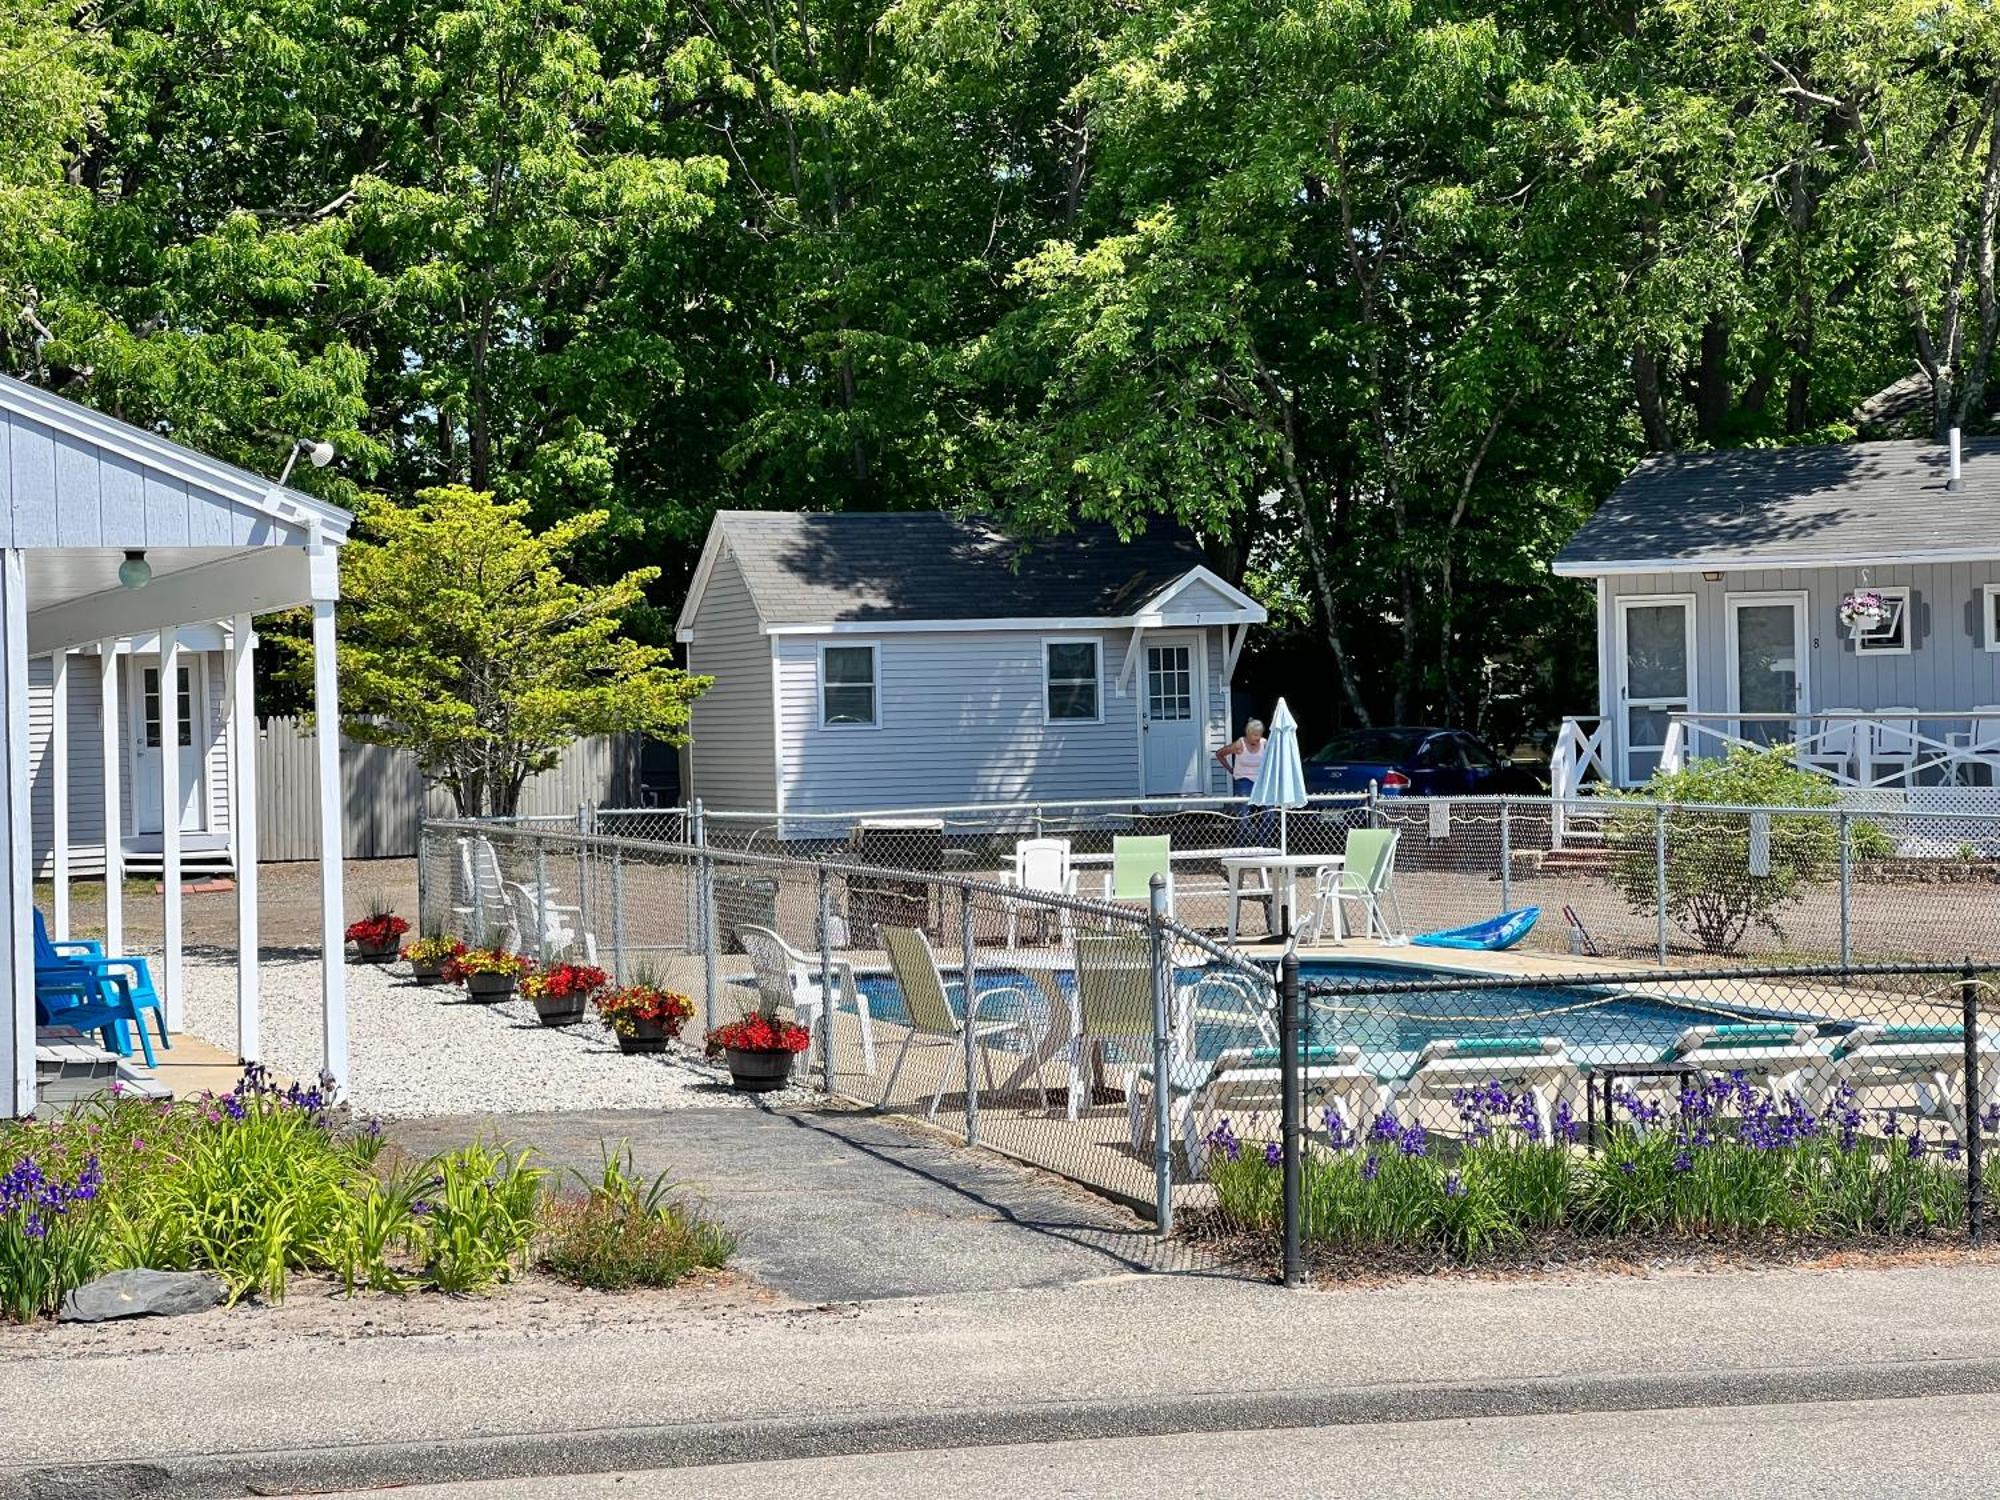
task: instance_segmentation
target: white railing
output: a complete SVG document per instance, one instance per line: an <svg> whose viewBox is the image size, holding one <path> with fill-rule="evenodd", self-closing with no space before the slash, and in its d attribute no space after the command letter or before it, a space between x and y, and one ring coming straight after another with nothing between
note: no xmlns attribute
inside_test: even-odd
<svg viewBox="0 0 2000 1500"><path fill-rule="evenodd" d="M1609 762L1609 721L1599 718L1566 718L1559 731L1551 755L1551 800L1554 846L1560 848L1568 831L1566 803L1580 793L1587 782L1614 783Z"/></svg>
<svg viewBox="0 0 2000 1500"><path fill-rule="evenodd" d="M1796 714L1772 713L1676 713L1671 718L1661 765L1677 770L1691 758L1719 757L1736 745L1760 750L1775 744L1791 745L1795 762L1846 789L1899 791L1920 786L2000 786L2000 709L1986 708L1938 712L1888 708Z"/></svg>

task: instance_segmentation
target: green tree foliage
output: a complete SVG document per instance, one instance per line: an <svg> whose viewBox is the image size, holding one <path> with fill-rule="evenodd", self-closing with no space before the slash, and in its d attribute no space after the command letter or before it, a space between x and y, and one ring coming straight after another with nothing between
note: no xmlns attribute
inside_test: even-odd
<svg viewBox="0 0 2000 1500"><path fill-rule="evenodd" d="M1839 857L1839 824L1831 815L1773 815L1708 811L1712 807L1835 807L1840 796L1826 779L1796 767L1789 744L1761 750L1732 746L1724 759L1693 759L1677 770L1657 770L1632 798L1667 805L1662 816L1649 806L1618 811L1605 824L1613 883L1636 913L1657 911L1661 827L1665 842L1665 904L1668 917L1711 954L1733 953L1753 924L1782 937L1775 913L1801 902L1809 889L1835 878ZM1752 862L1753 842L1762 842L1761 859ZM1753 830L1753 819L1765 825L1761 836Z"/></svg>
<svg viewBox="0 0 2000 1500"><path fill-rule="evenodd" d="M525 524L526 502L499 503L490 494L453 486L423 491L413 507L374 503L365 514L366 533L342 550L342 691L347 733L358 739L412 750L426 778L450 788L461 815L511 815L528 776L554 766L563 748L582 736L630 731L678 741L693 698L708 682L673 668L669 650L633 641L621 632L621 616L637 605L653 572L639 569L601 587L566 579L562 565L577 546L608 523L605 512L582 512L537 535Z"/></svg>

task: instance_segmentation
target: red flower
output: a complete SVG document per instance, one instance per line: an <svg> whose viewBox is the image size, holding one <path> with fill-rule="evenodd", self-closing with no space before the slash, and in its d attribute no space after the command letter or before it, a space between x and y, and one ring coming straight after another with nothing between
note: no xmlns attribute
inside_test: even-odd
<svg viewBox="0 0 2000 1500"><path fill-rule="evenodd" d="M801 1053L810 1046L810 1033L803 1027L791 1022L775 1021L759 1012L754 1012L737 1020L715 1027L706 1035L707 1048L711 1054L728 1049L757 1053Z"/></svg>
<svg viewBox="0 0 2000 1500"><path fill-rule="evenodd" d="M349 941L368 946L385 947L395 943L410 930L410 923L399 916L384 913L374 915L355 921L346 928L345 937Z"/></svg>
<svg viewBox="0 0 2000 1500"><path fill-rule="evenodd" d="M645 984L633 984L596 994L593 1003L601 1018L621 1035L631 1036L638 1022L660 1022L668 1036L677 1038L686 1021L693 1016L695 1007L689 996Z"/></svg>
<svg viewBox="0 0 2000 1500"><path fill-rule="evenodd" d="M605 985L610 977L602 970L592 966L567 963L559 963L529 975L522 981L521 990L529 998L563 999L592 993Z"/></svg>

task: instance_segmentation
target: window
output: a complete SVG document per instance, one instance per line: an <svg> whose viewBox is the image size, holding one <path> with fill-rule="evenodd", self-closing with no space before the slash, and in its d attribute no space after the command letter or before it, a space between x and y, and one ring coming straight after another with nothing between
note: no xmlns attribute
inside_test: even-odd
<svg viewBox="0 0 2000 1500"><path fill-rule="evenodd" d="M827 727L868 727L877 725L877 679L878 647L869 645L826 645L821 647L820 666L822 724Z"/></svg>
<svg viewBox="0 0 2000 1500"><path fill-rule="evenodd" d="M160 673L157 667L146 667L143 672L143 737L146 748L157 749L161 743ZM178 668L177 716L177 745L190 748L193 743L193 699L190 667L181 664Z"/></svg>
<svg viewBox="0 0 2000 1500"><path fill-rule="evenodd" d="M1100 718L1100 644L1094 639L1044 641L1045 689L1045 712L1048 722L1098 722Z"/></svg>
<svg viewBox="0 0 2000 1500"><path fill-rule="evenodd" d="M1868 654L1909 654L1911 650L1909 619L1910 590L1906 587L1879 587L1872 590L1882 598L1889 611L1889 618L1882 624L1873 629L1855 636L1856 652Z"/></svg>
<svg viewBox="0 0 2000 1500"><path fill-rule="evenodd" d="M2000 584L1986 584L1982 589L1983 648L1989 652L2000 652Z"/></svg>
<svg viewBox="0 0 2000 1500"><path fill-rule="evenodd" d="M1459 735L1458 740L1467 767L1476 771L1491 771L1497 769L1498 762L1482 741L1470 735Z"/></svg>

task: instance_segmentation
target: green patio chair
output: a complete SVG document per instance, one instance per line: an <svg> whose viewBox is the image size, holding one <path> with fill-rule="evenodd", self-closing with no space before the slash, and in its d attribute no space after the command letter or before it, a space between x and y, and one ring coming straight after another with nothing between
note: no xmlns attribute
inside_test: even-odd
<svg viewBox="0 0 2000 1500"><path fill-rule="evenodd" d="M1396 906L1392 884L1395 857L1399 835L1395 830L1355 829L1347 835L1344 860L1335 880L1323 894L1334 903L1353 902L1364 910L1363 936L1378 935L1386 940L1396 935L1381 910L1384 899ZM1400 910L1397 906L1397 927L1401 925Z"/></svg>
<svg viewBox="0 0 2000 1500"><path fill-rule="evenodd" d="M1107 894L1110 900L1149 903L1152 877L1156 874L1164 877L1167 914L1172 915L1174 908L1174 890L1170 839L1166 836L1117 835L1113 837L1112 866Z"/></svg>
<svg viewBox="0 0 2000 1500"><path fill-rule="evenodd" d="M968 1023L976 1044L1007 1035L1016 1036L1023 1051L1032 1051L1035 1043L1032 997L1022 985L999 985L982 989L971 1004L964 1004L964 983L944 979L927 935L921 929L883 925L877 931L903 1000L908 1030L877 1106L886 1108L912 1045L920 1039L959 1050ZM1006 995L1019 1007L1016 1015L980 1020L979 1006ZM935 1118L946 1088L955 1075L953 1060L948 1057L925 1119ZM991 1050L980 1044L989 1089L994 1085ZM1036 1080L1046 1109L1046 1091L1037 1069ZM961 1006L954 1010L951 991L957 989Z"/></svg>

